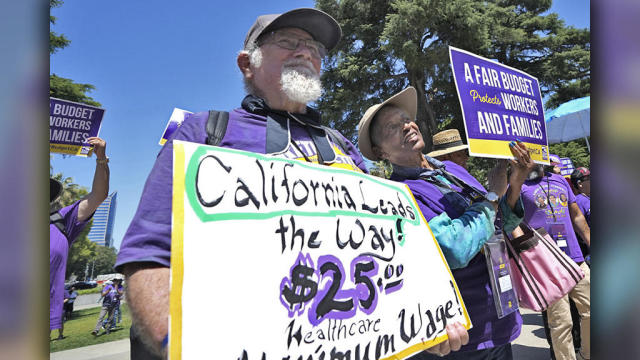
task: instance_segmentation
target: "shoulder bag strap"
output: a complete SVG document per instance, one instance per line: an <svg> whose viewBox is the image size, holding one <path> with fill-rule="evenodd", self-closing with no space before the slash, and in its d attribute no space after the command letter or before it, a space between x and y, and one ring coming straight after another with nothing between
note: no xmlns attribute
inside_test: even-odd
<svg viewBox="0 0 640 360"><path fill-rule="evenodd" d="M216 146L220 143L226 132L228 122L229 118L229 113L225 111L210 110L206 126L207 140L207 144L210 145Z"/></svg>
<svg viewBox="0 0 640 360"><path fill-rule="evenodd" d="M55 213L50 214L50 224L52 224L57 227L59 231L63 233L65 237L68 237L66 231L64 220L63 216L58 212L60 211L56 211Z"/></svg>
<svg viewBox="0 0 640 360"><path fill-rule="evenodd" d="M546 309L549 305L538 286L530 272L526 266L519 253L514 248L507 233L503 231L506 241L505 241L509 255L514 261L519 271L521 276L529 290L533 295L535 300L538 304L540 308Z"/></svg>
<svg viewBox="0 0 640 360"><path fill-rule="evenodd" d="M343 137L341 136L337 130L324 126L321 127L324 129L331 139L334 142L339 146L344 154L347 155L347 144Z"/></svg>

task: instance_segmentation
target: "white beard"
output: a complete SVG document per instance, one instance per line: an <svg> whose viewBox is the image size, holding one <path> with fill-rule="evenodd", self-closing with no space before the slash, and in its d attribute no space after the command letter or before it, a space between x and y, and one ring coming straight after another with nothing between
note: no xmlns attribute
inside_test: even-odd
<svg viewBox="0 0 640 360"><path fill-rule="evenodd" d="M283 65L280 82L284 93L290 100L297 103L306 104L315 101L321 97L322 89L319 74L313 68L310 62L299 60L292 60Z"/></svg>

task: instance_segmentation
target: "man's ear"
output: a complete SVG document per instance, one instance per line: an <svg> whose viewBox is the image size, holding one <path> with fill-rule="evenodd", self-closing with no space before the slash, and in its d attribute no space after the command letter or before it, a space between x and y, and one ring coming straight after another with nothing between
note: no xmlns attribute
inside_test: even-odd
<svg viewBox="0 0 640 360"><path fill-rule="evenodd" d="M239 53L237 57L237 64L240 70L246 78L251 78L253 74L250 65L250 59L249 54L243 51L244 52Z"/></svg>

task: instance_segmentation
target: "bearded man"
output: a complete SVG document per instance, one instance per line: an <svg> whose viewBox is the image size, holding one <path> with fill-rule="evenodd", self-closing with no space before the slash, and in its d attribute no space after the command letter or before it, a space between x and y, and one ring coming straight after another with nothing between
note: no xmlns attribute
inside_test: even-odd
<svg viewBox="0 0 640 360"><path fill-rule="evenodd" d="M322 127L318 111L306 105L320 98L322 89L319 77L322 59L338 42L341 36L341 30L337 22L326 13L313 9L295 9L285 13L259 16L247 34L243 50L237 55L237 65L242 73L248 95L241 101L241 107L230 112L226 131L218 146L306 161L366 172L364 161L351 142L338 133ZM124 237L116 263L116 270L125 274L128 285L126 295L132 314L134 327L131 332L131 359L165 358L168 330L171 227L173 139L207 144L207 111L188 117L160 152L148 178L136 213Z"/></svg>

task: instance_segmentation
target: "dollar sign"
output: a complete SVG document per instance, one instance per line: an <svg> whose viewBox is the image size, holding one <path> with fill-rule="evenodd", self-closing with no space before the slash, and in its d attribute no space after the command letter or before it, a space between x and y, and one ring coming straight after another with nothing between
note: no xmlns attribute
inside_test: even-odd
<svg viewBox="0 0 640 360"><path fill-rule="evenodd" d="M306 302L314 298L317 292L317 283L313 280L309 278L314 274L314 269L302 264L298 264L292 269L291 278L291 287L285 285L282 291L282 294L287 302L290 304L290 309L294 308L295 304L299 304L300 308Z"/></svg>

